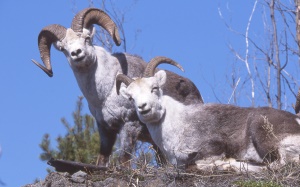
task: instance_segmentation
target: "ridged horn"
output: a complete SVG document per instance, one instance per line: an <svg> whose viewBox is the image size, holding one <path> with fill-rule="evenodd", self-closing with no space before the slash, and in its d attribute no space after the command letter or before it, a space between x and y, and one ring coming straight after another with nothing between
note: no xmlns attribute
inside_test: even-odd
<svg viewBox="0 0 300 187"><path fill-rule="evenodd" d="M96 24L102 27L110 34L114 41L117 46L121 45L121 41L117 27L113 20L103 11L99 9L95 8L86 8L75 15L75 17L73 18L71 27L73 31L78 32L82 32L84 28L89 29L91 25Z"/></svg>
<svg viewBox="0 0 300 187"><path fill-rule="evenodd" d="M175 61L171 59L166 57L159 56L157 57L152 58L148 64L147 65L144 72L143 77L150 77L154 76L155 68L159 65L163 63L169 64L173 65L177 67L182 71L184 71L184 70L181 65L176 62Z"/></svg>
<svg viewBox="0 0 300 187"><path fill-rule="evenodd" d="M50 58L50 49L53 42L60 41L65 37L66 33L66 28L60 25L56 24L52 24L43 28L39 34L38 39L38 45L41 57L42 60L45 66L42 65L36 61L32 59L32 62L42 69L49 77L53 77L53 73Z"/></svg>
<svg viewBox="0 0 300 187"><path fill-rule="evenodd" d="M119 94L119 92L121 85L122 82L127 86L133 82L134 80L123 74L118 74L116 78L116 89L118 96Z"/></svg>

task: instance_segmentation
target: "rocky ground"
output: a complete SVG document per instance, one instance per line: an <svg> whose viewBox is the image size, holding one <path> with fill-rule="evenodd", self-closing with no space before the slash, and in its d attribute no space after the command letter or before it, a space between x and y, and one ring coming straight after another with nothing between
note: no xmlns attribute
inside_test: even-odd
<svg viewBox="0 0 300 187"><path fill-rule="evenodd" d="M183 187L188 186L204 187L214 186L212 187L221 186L242 186L246 187L263 186L267 187L290 186L300 186L300 164L287 164L287 165L277 170L270 170L259 173L249 173L239 174L229 171L224 172L216 171L205 172L197 171L180 171L173 167L157 168L146 166L139 169L124 169L110 168L106 170L92 171L93 172L85 171L79 171L75 173L61 172L52 172L44 180L31 184L26 185L23 187L63 187L67 186L78 187L114 187L121 186L119 187L129 186L138 187L136 186L145 187L173 187L178 186Z"/></svg>

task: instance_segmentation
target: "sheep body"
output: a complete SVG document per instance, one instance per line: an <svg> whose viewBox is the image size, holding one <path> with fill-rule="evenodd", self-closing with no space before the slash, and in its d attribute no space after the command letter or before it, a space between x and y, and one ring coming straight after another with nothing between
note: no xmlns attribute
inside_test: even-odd
<svg viewBox="0 0 300 187"><path fill-rule="evenodd" d="M79 35L75 33L72 29L67 29L66 37L62 41L58 41L53 45L58 49L62 49L72 69L80 89L87 100L91 114L95 117L98 127L101 140L100 151L100 156L98 159L98 165L108 165L108 158L112 151L116 138L118 132L123 131L120 135L120 160L122 163L128 161L134 145L136 141L143 132L147 134L147 130L143 124L141 124L135 113L133 106L122 98L117 95L114 87L116 74L119 72L125 73L129 76L139 76L145 67L145 63L141 58L132 55L119 53L117 54L111 54L101 47L92 45L91 42L94 32L93 30L83 29L83 34ZM147 142L153 143L150 136L144 135L146 136L143 140ZM80 49L81 52L75 55L71 55L74 51L78 51ZM121 68L126 66L126 71ZM126 62L130 59L130 63Z"/></svg>
<svg viewBox="0 0 300 187"><path fill-rule="evenodd" d="M204 104L200 103L186 106L170 97L164 94L161 88L165 85L165 81L167 76L165 72L161 70L152 77L148 77L140 78L130 83L127 88L121 86L121 93L126 98L131 98L134 102L136 110L141 121L146 124L151 136L154 141L164 153L170 162L179 167L185 167L199 163L199 165L207 160L214 158L206 165L215 166L217 163L222 168L228 162L221 160L224 158L235 158L229 162L238 170L242 160L250 163L250 167L246 167L251 171L257 171L264 168L268 164L272 163L272 165L283 164L290 161L295 161L299 162L300 148L300 118L297 116L288 112L266 107L254 108L244 108L231 105L217 104ZM265 166L258 167L257 164Z"/></svg>

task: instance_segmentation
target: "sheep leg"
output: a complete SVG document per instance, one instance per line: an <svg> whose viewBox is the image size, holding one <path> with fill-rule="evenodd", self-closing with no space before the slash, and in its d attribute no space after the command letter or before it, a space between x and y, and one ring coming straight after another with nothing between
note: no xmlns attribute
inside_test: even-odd
<svg viewBox="0 0 300 187"><path fill-rule="evenodd" d="M196 165L197 169L202 170L208 171L212 171L215 169L221 171L233 171L239 173L256 172L260 172L267 169L267 167L263 165L257 165L241 161L237 161L236 159L232 158L223 159L223 158L212 157L204 160L198 160L196 161Z"/></svg>
<svg viewBox="0 0 300 187"><path fill-rule="evenodd" d="M96 165L101 166L108 166L109 158L110 154L111 155L114 144L116 139L117 133L116 131L110 130L98 123L98 129L100 137L100 153L98 156Z"/></svg>
<svg viewBox="0 0 300 187"><path fill-rule="evenodd" d="M167 161L166 158L163 153L155 143L152 143L154 151L155 151L155 157L156 163L160 166L165 166L167 165Z"/></svg>
<svg viewBox="0 0 300 187"><path fill-rule="evenodd" d="M273 162L269 165L269 168L272 169L277 169L281 167L281 166L290 162L294 162L299 163L300 161L300 136L295 135L291 135L282 139L279 144L279 149L280 159Z"/></svg>
<svg viewBox="0 0 300 187"><path fill-rule="evenodd" d="M277 146L279 143L280 139L278 138L273 130L273 125L266 116L260 115L256 115L254 116L248 120L248 125L250 129L251 136L253 144L260 158L264 160L262 161L267 164L273 162L280 159L280 154Z"/></svg>
<svg viewBox="0 0 300 187"><path fill-rule="evenodd" d="M122 128L119 135L120 137L120 146L119 161L122 166L129 167L131 166L131 162L130 161L132 157L132 153L134 149L134 147L137 141L139 134L141 134L142 127L138 121L134 121L136 122L126 122Z"/></svg>
<svg viewBox="0 0 300 187"><path fill-rule="evenodd" d="M152 139L150 134L146 126L143 123L141 133L139 134L138 139L139 140L143 142L147 142L151 144L152 144L152 148L155 153L155 157L156 163L160 166L168 165L167 164L167 162L166 158L164 154L154 142Z"/></svg>

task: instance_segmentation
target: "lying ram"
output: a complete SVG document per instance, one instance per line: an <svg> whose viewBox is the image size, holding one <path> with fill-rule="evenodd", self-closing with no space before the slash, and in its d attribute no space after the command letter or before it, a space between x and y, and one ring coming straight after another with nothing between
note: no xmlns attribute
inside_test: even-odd
<svg viewBox="0 0 300 187"><path fill-rule="evenodd" d="M197 168L211 168L216 166L222 169L232 168L238 171L245 169L248 171L258 171L267 167L283 164L290 161L299 161L300 151L300 118L297 116L288 112L266 107L256 108L244 108L231 105L219 104L203 104L185 105L164 94L163 88L167 85L168 74L165 71L161 70L154 74L155 67L161 63L166 63L174 65L181 69L183 68L173 60L164 58L154 58L148 65L142 78L132 79L125 75L121 74L117 75L117 92L124 96L123 97L133 101L139 118L142 122L146 124L152 138L166 156L169 162L179 167L184 167L197 164ZM248 167L240 168L244 163ZM122 86L123 82L127 86ZM223 158L228 158L228 160L223 160Z"/></svg>
<svg viewBox="0 0 300 187"><path fill-rule="evenodd" d="M47 26L41 30L38 39L38 44L41 56L44 66L34 60L32 61L51 77L53 74L50 59L50 48L53 43L56 49L63 52L68 60L81 90L88 103L90 111L95 118L97 123L101 139L100 154L98 161L98 165L107 165L117 134L120 133L121 146L120 160L122 163L128 161L132 152L137 139L148 142L153 143L150 135L145 125L139 121L133 104L121 96L118 96L115 89L115 78L118 73L122 73L132 77L136 77L141 76L147 64L139 57L123 53L112 54L108 52L103 48L92 44L92 39L95 31L92 25L97 24L104 28L112 37L116 45L120 45L121 42L117 28L115 24L107 14L101 10L94 8L87 8L78 13L73 19L71 28L67 29L61 25L55 24ZM188 79L167 71L168 77L167 82L168 86L163 90L166 94L184 104L188 104L202 102L201 95L193 83Z"/></svg>

